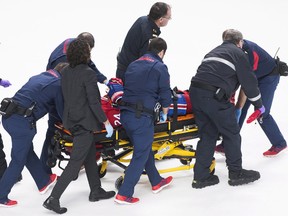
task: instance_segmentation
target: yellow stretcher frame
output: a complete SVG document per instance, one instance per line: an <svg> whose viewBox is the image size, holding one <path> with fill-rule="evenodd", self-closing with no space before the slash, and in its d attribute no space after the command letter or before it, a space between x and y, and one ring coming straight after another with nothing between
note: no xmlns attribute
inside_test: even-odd
<svg viewBox="0 0 288 216"><path fill-rule="evenodd" d="M193 149L193 145L184 145L183 142L186 141L191 140L198 137L198 129L195 123L193 114L190 114L178 117L176 122L170 120L165 123L160 123L155 126L154 141L152 144L152 149L155 154L155 160L160 160L172 158L178 158L183 165L164 169L158 169L159 173L165 173L191 169L195 166L192 160L196 158L196 150ZM102 162L98 164L98 171L101 178L105 176L108 166L108 160L125 170L130 161L131 156L133 152L133 147L122 128L115 129L113 138L105 138L106 131L95 133L96 141L103 146L101 153ZM73 148L73 140L69 131L64 128L60 123L55 126L60 130L54 135L54 153L58 151L58 155L54 155L54 159L57 158L59 168L64 169L61 165L61 161L66 161L70 160L61 153L69 154L68 148ZM211 173L215 171L215 160L213 160L210 169ZM115 155L107 153L106 149L118 151ZM55 162L51 164L56 166ZM66 135L66 138L70 136L67 140L64 135ZM122 181L118 179L117 182ZM145 174L144 170L142 174Z"/></svg>

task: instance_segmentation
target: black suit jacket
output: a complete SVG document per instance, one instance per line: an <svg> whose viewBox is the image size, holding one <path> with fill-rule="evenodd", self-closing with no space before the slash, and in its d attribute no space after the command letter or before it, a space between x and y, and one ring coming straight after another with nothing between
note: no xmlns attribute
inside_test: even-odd
<svg viewBox="0 0 288 216"><path fill-rule="evenodd" d="M89 66L84 64L80 64L73 68L69 66L63 69L61 81L62 81L62 89L64 100L64 104L63 123L64 127L70 130L75 126L83 126L86 130L95 131L99 131L103 129L103 124L101 124L107 120L107 118L101 106L101 98L99 90L97 83L97 77L95 72Z"/></svg>

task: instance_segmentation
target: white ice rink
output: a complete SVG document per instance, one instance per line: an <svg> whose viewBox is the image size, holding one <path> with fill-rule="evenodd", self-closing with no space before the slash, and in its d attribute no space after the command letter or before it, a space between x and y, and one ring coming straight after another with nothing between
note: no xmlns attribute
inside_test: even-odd
<svg viewBox="0 0 288 216"><path fill-rule="evenodd" d="M274 158L264 158L261 153L269 149L271 145L258 124L244 124L241 132L242 138L243 168L261 171L261 179L251 184L235 187L228 186L228 173L223 156L216 155L216 172L221 182L217 185L198 190L192 188L193 170L175 172L163 174L164 177L170 175L174 177L173 184L156 195L152 193L147 177L143 176L136 187L134 196L140 198L140 203L130 206L122 206L114 203L113 199L92 203L88 201L89 189L85 174L81 173L77 181L71 183L61 198L61 205L68 208L67 216L93 215L106 216L144 216L177 215L209 216L213 215L228 216L269 216L273 215L280 216L287 215L288 170L288 153L286 152ZM83 31L90 31L95 36L95 47L92 52L92 58L99 70L109 78L114 77L116 68L116 56L130 27L139 16L147 15L151 6L157 1L119 0L102 1L90 0L77 1L73 0L0 0L0 78L7 79L13 84L8 88L1 88L1 98L12 96L31 76L45 71L48 58L53 49L65 39L76 36ZM161 29L161 37L167 41L168 48L164 61L167 65L171 76L171 87L178 86L179 89L188 89L191 79L205 54L221 43L221 33L228 28L240 29L246 39L256 42L273 56L280 46L278 54L281 59L288 62L287 23L287 4L285 0L245 0L241 1L213 0L192 1L188 0L169 0L172 7L172 19L167 26ZM18 206L11 208L0 208L0 216L28 215L32 216L47 215L55 215L41 206L50 193L41 196L26 167L23 172L23 180L14 186L8 198L18 200ZM287 123L288 119L288 78L282 77L275 95L271 113L277 122L285 138L288 139ZM123 173L122 169L110 163L102 184L105 189L114 189L115 180ZM34 148L39 154L45 137L47 116L37 122L38 132L34 140ZM3 137L8 162L10 158L11 139L1 125L0 130ZM168 167L180 164L179 159L157 161L157 168ZM105 85L99 85L103 95L105 91ZM198 140L194 139L190 143L196 146ZM60 174L61 170L54 168L55 173Z"/></svg>

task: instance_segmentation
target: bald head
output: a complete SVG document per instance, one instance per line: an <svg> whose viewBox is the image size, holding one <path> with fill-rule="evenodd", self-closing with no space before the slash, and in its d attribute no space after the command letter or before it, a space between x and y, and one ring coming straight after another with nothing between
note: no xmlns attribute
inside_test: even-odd
<svg viewBox="0 0 288 216"><path fill-rule="evenodd" d="M94 48L94 38L92 34L88 32L83 32L76 37L79 39L81 39L87 42L92 50L93 46Z"/></svg>

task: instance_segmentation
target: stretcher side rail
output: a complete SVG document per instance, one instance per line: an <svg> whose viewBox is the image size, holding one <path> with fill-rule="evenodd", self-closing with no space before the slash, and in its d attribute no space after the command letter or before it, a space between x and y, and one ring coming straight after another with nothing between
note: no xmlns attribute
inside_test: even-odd
<svg viewBox="0 0 288 216"><path fill-rule="evenodd" d="M176 145L171 150L173 149L172 153L162 153L155 159L170 158L179 158L186 159L191 161L195 154L187 151L181 147L183 141L193 139L198 137L198 129L195 123L194 116L193 114L188 114L185 116L178 116L176 122L171 119L164 123L159 123L155 125L154 141L152 149L156 151L161 148L161 143L168 141L170 146ZM125 162L130 161L125 159L127 155L133 154L133 146L125 132L124 128L121 126L114 129L113 137L107 139L105 129L100 132L95 132L94 140L97 153L101 155L103 161L109 161L124 169L126 168ZM55 133L54 142L50 151L53 158L51 165L55 167L55 159L59 160L58 165L62 170L64 168L59 166L62 161L68 161L70 157L66 157L62 154L69 156L73 143L73 137L69 131L70 130L65 129L61 123L55 125L58 130ZM115 150L121 150L116 155Z"/></svg>

